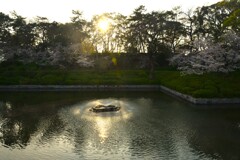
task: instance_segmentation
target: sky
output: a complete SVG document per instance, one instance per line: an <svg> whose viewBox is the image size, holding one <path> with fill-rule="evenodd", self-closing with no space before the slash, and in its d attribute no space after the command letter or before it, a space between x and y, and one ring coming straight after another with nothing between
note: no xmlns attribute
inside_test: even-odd
<svg viewBox="0 0 240 160"><path fill-rule="evenodd" d="M69 22L72 15L72 10L79 10L83 12L83 17L89 21L92 17L92 16L106 12L115 12L120 13L124 15L130 15L133 11L135 9L141 5L146 6L147 11L158 11L171 10L173 7L180 6L182 7L182 10L186 11L189 9L194 8L200 6L209 5L217 2L221 0L0 0L0 11L6 14L10 14L11 11L16 11L20 15L29 19L32 19L37 16L46 17L51 21L55 21L64 23Z"/></svg>

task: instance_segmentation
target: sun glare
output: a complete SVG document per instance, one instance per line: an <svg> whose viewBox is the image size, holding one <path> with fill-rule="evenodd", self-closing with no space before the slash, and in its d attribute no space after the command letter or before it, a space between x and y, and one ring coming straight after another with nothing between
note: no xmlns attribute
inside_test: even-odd
<svg viewBox="0 0 240 160"><path fill-rule="evenodd" d="M103 19L99 21L98 25L99 29L103 32L107 31L109 27L109 21L105 19Z"/></svg>

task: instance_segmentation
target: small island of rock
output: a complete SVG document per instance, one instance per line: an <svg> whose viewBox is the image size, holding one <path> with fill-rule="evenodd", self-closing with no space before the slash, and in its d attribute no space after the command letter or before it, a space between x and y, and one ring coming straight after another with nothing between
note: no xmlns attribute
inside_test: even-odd
<svg viewBox="0 0 240 160"><path fill-rule="evenodd" d="M121 107L120 106L110 105L104 105L100 104L102 105L98 105L91 108L90 111L95 112L109 112L116 111L120 110Z"/></svg>

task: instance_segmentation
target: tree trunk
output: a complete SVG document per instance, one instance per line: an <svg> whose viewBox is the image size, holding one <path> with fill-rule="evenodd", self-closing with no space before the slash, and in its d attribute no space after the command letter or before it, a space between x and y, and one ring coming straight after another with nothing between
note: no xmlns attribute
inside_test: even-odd
<svg viewBox="0 0 240 160"><path fill-rule="evenodd" d="M148 53L149 55L149 78L150 80L154 78L154 61L153 54L152 53Z"/></svg>

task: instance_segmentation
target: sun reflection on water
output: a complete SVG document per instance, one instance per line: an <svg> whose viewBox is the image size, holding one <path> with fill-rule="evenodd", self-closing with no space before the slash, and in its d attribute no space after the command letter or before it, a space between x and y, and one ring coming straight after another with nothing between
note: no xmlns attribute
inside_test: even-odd
<svg viewBox="0 0 240 160"><path fill-rule="evenodd" d="M96 122L95 128L98 132L98 135L100 139L100 140L102 144L105 140L106 139L107 139L109 135L109 131L111 128L111 118L103 117L105 118L101 117L96 117L95 120L95 124Z"/></svg>
<svg viewBox="0 0 240 160"><path fill-rule="evenodd" d="M72 110L72 114L78 118L83 119L84 119L93 123L93 131L97 131L100 142L102 143L108 138L111 133L111 130L115 124L121 121L125 121L131 118L132 114L129 109L127 104L123 100L112 99L108 98L110 99L102 99L89 101L80 105L78 105ZM119 106L122 108L118 111L112 112L103 112L97 113L89 111L91 107L101 104L106 105L110 105L110 104Z"/></svg>
<svg viewBox="0 0 240 160"><path fill-rule="evenodd" d="M81 112L82 111L78 108L74 110L73 113L75 115L79 115Z"/></svg>

